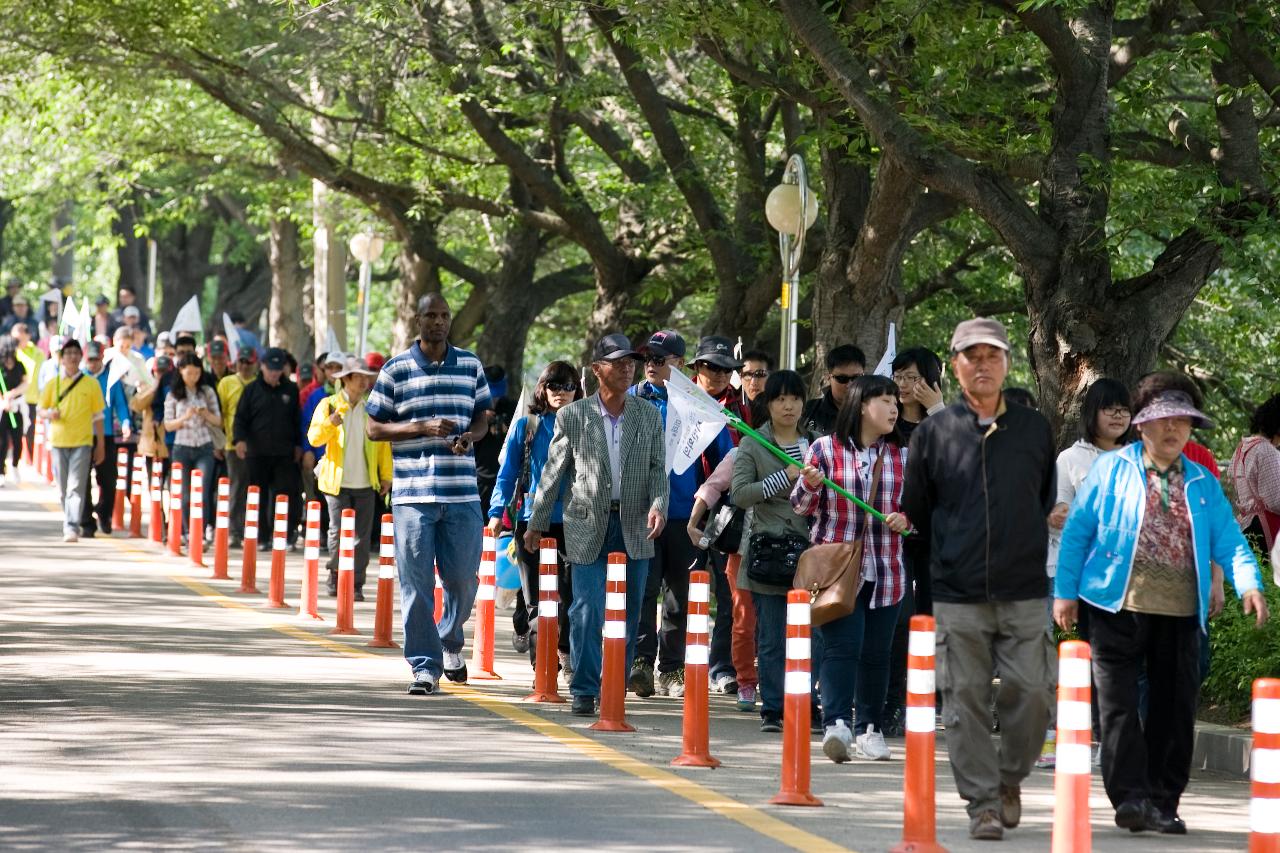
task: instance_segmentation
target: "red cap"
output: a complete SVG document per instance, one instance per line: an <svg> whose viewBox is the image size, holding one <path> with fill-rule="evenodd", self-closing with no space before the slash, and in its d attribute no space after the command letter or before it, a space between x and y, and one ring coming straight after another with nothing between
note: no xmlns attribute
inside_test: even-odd
<svg viewBox="0 0 1280 853"><path fill-rule="evenodd" d="M368 368L372 370L381 370L387 359L381 353L374 351L366 354L365 359L365 363Z"/></svg>

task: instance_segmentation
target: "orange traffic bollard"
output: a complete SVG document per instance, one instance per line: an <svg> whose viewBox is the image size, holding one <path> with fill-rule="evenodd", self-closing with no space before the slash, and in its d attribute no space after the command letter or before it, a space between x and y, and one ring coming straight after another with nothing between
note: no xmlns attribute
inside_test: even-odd
<svg viewBox="0 0 1280 853"><path fill-rule="evenodd" d="M37 458L38 473L49 483L53 483L52 456L49 443L50 431L48 423L43 420L38 420L36 433L38 460Z"/></svg>
<svg viewBox="0 0 1280 853"><path fill-rule="evenodd" d="M33 467L33 460L31 443L25 435L22 437L22 448L21 463L25 466L29 468Z"/></svg>
<svg viewBox="0 0 1280 853"><path fill-rule="evenodd" d="M111 525L113 533L120 535L124 533L125 503L128 492L128 450L124 446L117 449L115 490L113 501Z"/></svg>
<svg viewBox="0 0 1280 853"><path fill-rule="evenodd" d="M478 572L478 584L475 609L475 623L471 664L474 671L469 677L480 680L502 679L495 669L495 629L496 565L496 539L486 530L483 537L482 551Z"/></svg>
<svg viewBox="0 0 1280 853"><path fill-rule="evenodd" d="M936 842L935 747L936 743L935 668L935 619L926 615L915 615L910 618L908 647L906 717L906 747L904 787L903 837L901 843L893 848L892 853L945 853L946 849Z"/></svg>
<svg viewBox="0 0 1280 853"><path fill-rule="evenodd" d="M241 580L241 584L238 592L248 594L261 594L256 585L256 557L258 549L260 509L260 491L258 486L252 485L247 488L245 518L243 534Z"/></svg>
<svg viewBox="0 0 1280 853"><path fill-rule="evenodd" d="M229 552L229 502L230 492L229 479L225 477L219 477L217 483L215 514L214 551L212 579L229 579L228 566Z"/></svg>
<svg viewBox="0 0 1280 853"><path fill-rule="evenodd" d="M164 524L162 466L160 460L153 458L150 482L150 499L151 507L149 521L149 535L150 541L160 544L164 543Z"/></svg>
<svg viewBox="0 0 1280 853"><path fill-rule="evenodd" d="M318 612L318 584L321 507L319 501L309 501L306 508L306 521L304 541L304 570L303 581L299 599L299 617L308 617L314 619L322 619Z"/></svg>
<svg viewBox="0 0 1280 853"><path fill-rule="evenodd" d="M380 530L379 563L373 638L368 645L377 648L400 648L392 637L392 625L394 588L396 572L395 561L393 517L391 513L382 514Z"/></svg>
<svg viewBox="0 0 1280 853"><path fill-rule="evenodd" d="M1059 645L1059 659L1054 820L1051 849L1053 853L1080 853L1091 850L1091 832L1089 799L1091 775L1091 651L1088 643L1081 641L1066 641Z"/></svg>
<svg viewBox="0 0 1280 853"><path fill-rule="evenodd" d="M557 687L559 662L558 649L559 642L558 629L559 608L557 543L554 538L541 538L539 551L538 620L535 661L535 681L533 693L526 697L526 701L560 703L566 701L558 693Z"/></svg>
<svg viewBox="0 0 1280 853"><path fill-rule="evenodd" d="M784 731L780 790L769 802L774 805L823 806L822 801L810 793L810 743L811 683L810 594L806 589L788 591L784 688Z"/></svg>
<svg viewBox="0 0 1280 853"><path fill-rule="evenodd" d="M204 513L203 504L204 488L203 473L197 468L191 471L190 485L191 493L189 501L189 508L188 551L191 564L204 567L203 550L204 524Z"/></svg>
<svg viewBox="0 0 1280 853"><path fill-rule="evenodd" d="M603 662L600 692L600 719L589 727L597 731L632 732L636 729L625 721L626 664L626 582L627 566L625 553L611 553L608 557L603 634Z"/></svg>
<svg viewBox="0 0 1280 853"><path fill-rule="evenodd" d="M129 538L142 538L142 498L146 487L145 458L135 452L132 469L129 508L130 521Z"/></svg>
<svg viewBox="0 0 1280 853"><path fill-rule="evenodd" d="M709 618L710 576L706 570L691 571L689 578L685 670L686 687L683 708L683 742L682 753L670 762L674 766L706 767L713 768L720 766L721 762L709 754L709 718L708 678L710 625Z"/></svg>
<svg viewBox="0 0 1280 853"><path fill-rule="evenodd" d="M182 496L182 479L183 467L182 463L172 462L171 468L168 540L168 552L178 556L182 556L181 539L181 534L183 527Z"/></svg>
<svg viewBox="0 0 1280 853"><path fill-rule="evenodd" d="M1280 678L1258 678L1253 683L1252 725L1253 731L1253 742L1250 765L1251 769L1250 835L1249 853L1280 853Z"/></svg>
<svg viewBox="0 0 1280 853"><path fill-rule="evenodd" d="M284 601L285 571L288 546L287 542L288 530L288 495L276 495L275 504L272 543L272 559L269 579L268 606L274 608L283 608L287 606Z"/></svg>
<svg viewBox="0 0 1280 853"><path fill-rule="evenodd" d="M358 635L359 631L354 628L354 594L355 590L354 565L355 509L343 509L341 517L339 542L337 612L336 627L328 633L332 635Z"/></svg>
<svg viewBox="0 0 1280 853"><path fill-rule="evenodd" d="M441 620L443 616L444 604L444 592L437 564L434 570L434 621L438 624Z"/></svg>

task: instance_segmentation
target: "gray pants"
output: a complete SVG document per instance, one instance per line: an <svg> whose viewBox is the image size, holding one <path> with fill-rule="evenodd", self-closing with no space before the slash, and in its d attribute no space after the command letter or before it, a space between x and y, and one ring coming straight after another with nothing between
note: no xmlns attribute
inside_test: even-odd
<svg viewBox="0 0 1280 853"><path fill-rule="evenodd" d="M244 528L247 497L247 490L251 482L247 461L239 458L234 450L227 450L225 454L229 481L229 538L235 542L242 542Z"/></svg>
<svg viewBox="0 0 1280 853"><path fill-rule="evenodd" d="M961 604L934 601L933 610L937 622L936 645L937 684L943 704L942 712L949 758L959 795L967 801L969 816L1000 807L999 785L1018 786L1030 772L1043 744L1048 717L1048 688L1054 665L1054 648L1045 631L1045 600L1041 598L1022 601ZM992 740L991 689L993 667L1001 679L995 702L1001 726L999 750Z"/></svg>
<svg viewBox="0 0 1280 853"><path fill-rule="evenodd" d="M56 481L60 492L64 517L64 533L79 535L82 516L87 496L89 482L88 479L93 449L92 445L68 448L52 448L52 465Z"/></svg>
<svg viewBox="0 0 1280 853"><path fill-rule="evenodd" d="M360 590L364 585L370 554L370 536L376 503L376 492L371 488L341 488L338 495L323 494L329 509L330 521L328 540L330 555L327 564L330 586L336 583L340 553L339 544L342 511L349 508L355 510L354 555L355 587Z"/></svg>

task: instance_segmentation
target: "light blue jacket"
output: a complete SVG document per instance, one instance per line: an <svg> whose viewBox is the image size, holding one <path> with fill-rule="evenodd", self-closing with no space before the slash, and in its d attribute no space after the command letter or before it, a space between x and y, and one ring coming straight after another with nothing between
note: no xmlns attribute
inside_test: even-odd
<svg viewBox="0 0 1280 853"><path fill-rule="evenodd" d="M1099 456L1075 495L1062 536L1054 592L1056 598L1081 599L1101 609L1116 613L1122 606L1129 583L1137 543L1146 510L1147 482L1140 442ZM1219 483L1204 467L1182 456L1186 502L1191 516L1194 559L1198 580L1199 620L1204 630L1211 582L1210 560L1221 565L1239 595L1262 586L1257 562L1239 527Z"/></svg>

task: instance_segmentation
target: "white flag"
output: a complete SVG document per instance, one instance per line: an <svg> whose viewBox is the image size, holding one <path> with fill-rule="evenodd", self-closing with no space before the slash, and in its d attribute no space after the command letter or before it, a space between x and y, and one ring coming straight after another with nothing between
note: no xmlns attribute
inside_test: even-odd
<svg viewBox="0 0 1280 853"><path fill-rule="evenodd" d="M175 339L180 332L190 332L199 335L202 331L202 320L197 296L193 295L184 305L177 314L171 329L171 337Z"/></svg>
<svg viewBox="0 0 1280 853"><path fill-rule="evenodd" d="M666 451L666 465L669 472L683 474L702 454L729 422L718 403L677 370L673 370L665 384L668 394L665 437Z"/></svg>
<svg viewBox="0 0 1280 853"><path fill-rule="evenodd" d="M82 301L80 318L77 328L77 337L81 341L82 345L86 345L93 338L94 318L94 310L87 297Z"/></svg>
<svg viewBox="0 0 1280 853"><path fill-rule="evenodd" d="M118 350L113 349L109 352L107 362L109 367L107 388L109 392L111 387L126 377L132 369L132 365L129 359Z"/></svg>
<svg viewBox="0 0 1280 853"><path fill-rule="evenodd" d="M230 361L233 365L238 361L238 357L241 341L238 330L228 313L224 312L222 316L224 330L228 343Z"/></svg>
<svg viewBox="0 0 1280 853"><path fill-rule="evenodd" d="M325 353L333 353L335 352L342 353L343 349L333 328L329 327L326 332ZM356 355L361 356L364 354L357 354Z"/></svg>
<svg viewBox="0 0 1280 853"><path fill-rule="evenodd" d="M57 332L65 336L74 334L80 319L80 315L75 305L73 297L68 297L61 314Z"/></svg>
<svg viewBox="0 0 1280 853"><path fill-rule="evenodd" d="M873 375L878 375L887 377L891 377L892 373L892 363L896 355L896 325L890 322L885 353L873 372Z"/></svg>

